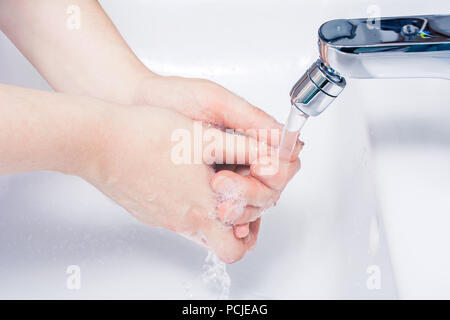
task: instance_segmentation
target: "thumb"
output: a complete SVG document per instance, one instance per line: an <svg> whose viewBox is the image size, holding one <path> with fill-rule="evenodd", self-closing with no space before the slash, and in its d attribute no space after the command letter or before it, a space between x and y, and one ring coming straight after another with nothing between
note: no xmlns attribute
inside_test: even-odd
<svg viewBox="0 0 450 320"><path fill-rule="evenodd" d="M271 145L279 145L279 136L274 137L266 133L275 130L281 132L283 125L279 123L267 113L251 104L242 98L225 89L224 88L223 99L221 103L223 112L223 124L227 127L242 131L259 140ZM260 133L261 130L263 134Z"/></svg>

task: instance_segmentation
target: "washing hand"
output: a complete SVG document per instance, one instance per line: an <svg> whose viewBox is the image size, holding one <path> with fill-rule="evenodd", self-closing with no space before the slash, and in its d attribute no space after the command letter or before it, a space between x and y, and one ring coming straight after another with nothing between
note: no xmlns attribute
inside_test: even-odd
<svg viewBox="0 0 450 320"><path fill-rule="evenodd" d="M299 162L297 156L302 144L299 144L291 162L278 162L275 148L268 147L266 143L247 136L230 134L212 127L205 126L195 129L200 123L182 115L168 108L145 106L131 106L112 109L104 146L96 173L85 178L112 199L132 213L136 218L152 226L159 226L176 232L209 247L224 261L230 263L238 260L256 243L260 222L259 216L263 210L275 204L283 187L298 169ZM269 170L259 163L261 154L265 154L276 168ZM223 164L234 167L234 170L222 170L215 173L211 165ZM249 105L247 111L261 112ZM195 130L202 131L202 137L196 137ZM161 102L152 100L152 105ZM195 110L195 105L189 109Z"/></svg>
<svg viewBox="0 0 450 320"><path fill-rule="evenodd" d="M276 148L280 141L282 126L265 112L217 84L208 80L177 77L164 77L153 74L149 74L136 91L136 102L142 104L163 106L176 111L190 118L218 125L223 128L237 130ZM254 161L250 166L228 166L227 170L220 170L214 176L211 182L212 187L222 200L218 209L220 219L226 224L235 226L235 235L239 238L246 238L250 233L252 222L257 221L263 211L276 203L280 196L281 192L300 167L299 153L304 143L299 140L290 159L281 159L276 163L272 163L273 168L264 168L276 159L262 159L258 162Z"/></svg>
<svg viewBox="0 0 450 320"><path fill-rule="evenodd" d="M242 239L235 238L232 226L223 224L217 217L222 200L210 185L215 173L212 165L226 163L247 165L256 160L254 151L265 148L264 144L246 136L229 134L217 129L192 120L170 109L148 106L125 106L85 97L60 94L0 85L0 174L42 170L51 170L78 176L89 182L140 220L149 225L163 227L200 242L212 249L224 261L230 263L238 260L255 244L259 228L259 221L251 222L249 235ZM204 132L203 136L215 139L195 139L198 126ZM245 196L249 203L255 203L256 191ZM269 155L275 151L268 147Z"/></svg>
<svg viewBox="0 0 450 320"><path fill-rule="evenodd" d="M217 84L206 80L159 76L152 72L137 59L96 0L84 0L79 2L83 15L83 27L76 31L64 29L64 21L52 18L67 10L67 4L63 1L36 1L31 4L25 0L6 0L0 2L0 28L32 63L56 91L99 98L103 100L128 106L145 105L154 112L151 116L156 125L171 128L180 113L190 121L197 120L237 130L274 147L279 143L282 126L265 113ZM209 191L219 198L217 213L225 229L221 229L215 220L216 230L228 230L217 234L229 236L234 231L236 239L229 255L236 258L254 243L260 222L259 217L262 211L276 202L283 188L299 167L298 153L303 145L299 142L292 158L288 161L279 161L273 170L266 168L267 163L263 161L221 167L216 173L207 170L205 165L198 166L206 170L192 181L203 176L210 185ZM131 190L137 194L143 194L149 190L139 188L125 179L128 173L138 181L147 183L138 186L144 188L153 180L152 188L163 190L167 183L162 172L144 171L138 173L132 163L142 163L154 156L149 145L148 153L129 150L130 153L122 153L117 145L115 160L116 169L124 170L120 176L124 180L108 180L105 173L104 179L91 179L101 188L106 185L105 193L117 194L106 188L108 186L117 191L129 192L130 200L124 200L123 205L135 206L143 199L131 197ZM117 135L118 142L126 137L127 143L134 144L134 135L139 136L140 132L129 132L133 127L121 127L125 132L134 134L129 136ZM163 111L157 112L152 105L178 112L171 118L165 117ZM191 170L180 172L182 167L173 167L174 172L179 172L178 180L184 180ZM197 199L191 191L183 200L191 204L191 197ZM211 246L218 246L213 237L209 235ZM171 205L171 195L167 193L167 205ZM163 201L161 197L147 204L153 204ZM222 253L222 257L230 261L228 254ZM261 134L257 129L262 129L267 135ZM16 27L20 23L28 28ZM128 187L120 187L119 181ZM31 10L22 10L27 5ZM147 173L151 179L145 180ZM279 133L272 135L273 130ZM212 212L210 208L204 212ZM166 212L170 218L171 212Z"/></svg>
<svg viewBox="0 0 450 320"><path fill-rule="evenodd" d="M203 244L210 248L224 261L228 263L237 261L255 244L259 228L259 221L252 222L245 238L239 239L234 236L232 226L225 225L217 219L217 211L221 200L209 185L215 173L210 164L221 163L228 157L233 164L238 159L244 159L244 164L253 161L251 152L258 144L253 139L229 134L217 129L205 126L203 130L205 135L217 137L223 143L217 143L218 148L207 149L211 144L205 143L197 163L191 152L196 142L191 140L195 135L194 126L200 124L167 108L158 108L147 106L138 107L130 106L112 109L105 140L96 170L85 178L109 197L132 213L137 219L151 226L158 226L171 230ZM256 197L262 198L267 195L261 194L255 189L245 197L252 203L257 203ZM225 140L234 141L239 139L244 143L233 143L237 148L230 151L225 150ZM175 137L185 135L186 140L172 141ZM180 163L180 159L188 160Z"/></svg>

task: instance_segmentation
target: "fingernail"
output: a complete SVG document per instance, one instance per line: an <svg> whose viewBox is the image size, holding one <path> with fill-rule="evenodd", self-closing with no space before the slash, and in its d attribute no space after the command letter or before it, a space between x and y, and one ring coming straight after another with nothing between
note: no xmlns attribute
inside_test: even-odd
<svg viewBox="0 0 450 320"><path fill-rule="evenodd" d="M240 225L236 226L234 232L236 237L242 239L240 238L245 238L249 233L249 228L248 224L244 225Z"/></svg>

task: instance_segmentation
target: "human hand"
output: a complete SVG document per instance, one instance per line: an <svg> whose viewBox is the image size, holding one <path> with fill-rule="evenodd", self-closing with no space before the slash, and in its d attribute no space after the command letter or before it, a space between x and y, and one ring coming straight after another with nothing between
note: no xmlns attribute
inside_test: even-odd
<svg viewBox="0 0 450 320"><path fill-rule="evenodd" d="M174 132L189 133L190 137L194 136L194 121L169 109L146 106L125 106L111 105L105 124L100 133L103 138L102 149L97 151L96 164L83 178L95 186L110 198L129 211L139 220L149 225L163 227L200 242L209 247L224 261L228 263L237 261L255 244L259 229L259 220L253 221L249 228L248 236L239 239L234 236L232 226L224 225L217 217L217 210L220 200L209 184L215 173L209 164L222 163L231 152L219 148L210 153L202 152L200 162L177 163L174 159L174 144L172 140ZM255 140L248 137L229 134L211 127L205 127L208 133L228 140L241 139L244 143L236 143L232 159L244 159L244 165L253 161L250 150L258 145ZM254 202L250 194L248 200ZM192 147L195 143L188 143Z"/></svg>
<svg viewBox="0 0 450 320"><path fill-rule="evenodd" d="M159 105L179 112L192 119L208 122L223 128L229 128L248 135L276 148L280 141L282 126L266 113L217 84L207 80L176 77L165 77L152 74L144 80L136 91L136 102L140 104ZM219 218L226 224L235 226L235 235L239 238L246 238L250 233L251 223L257 221L263 210L274 205L279 198L281 192L300 167L299 153L304 143L298 141L290 159L282 159L277 163L272 163L274 170L264 170L264 166L268 164L268 159L263 159L248 166L227 166L225 170L218 171L211 181L212 187L222 200L219 206Z"/></svg>
<svg viewBox="0 0 450 320"><path fill-rule="evenodd" d="M300 168L300 161L298 157L304 143L299 141L296 145L290 159L264 158L251 164L249 168L240 166L235 170L223 170L216 173L211 182L213 189L222 200L219 205L218 210L218 216L221 221L227 225L233 225L236 238L245 238L251 235L252 224L256 221L260 221L260 217L264 210L275 205L287 184L298 171Z"/></svg>
<svg viewBox="0 0 450 320"><path fill-rule="evenodd" d="M199 241L210 248L225 262L234 262L241 258L255 243L259 228L259 221L252 224L250 236L244 239L235 239L232 227L224 225L217 217L218 197L209 185L214 172L212 164L226 162L247 164L254 160L251 150L261 148L263 144L257 144L254 139L243 136L228 134L215 128L205 126L169 109L146 106L124 106L90 98L0 85L0 174L45 170L50 170L78 176L89 182L140 220L150 225L162 227ZM216 144L195 135L199 125L204 131L204 136L216 137ZM233 147L229 150L225 141L231 141ZM201 148L200 153L196 153L198 143ZM179 162L184 159L184 154L188 155L187 161ZM180 155L180 146L185 148ZM187 140L176 138L185 136Z"/></svg>
<svg viewBox="0 0 450 320"><path fill-rule="evenodd" d="M36 17L52 17L66 8L65 2L51 3L47 1L33 2L32 16L21 8L26 1L2 1L0 13L8 13L3 17L0 27L22 52L33 64L56 91L100 98L105 101L129 105L155 105L177 111L189 118L215 124L224 128L232 128L275 146L279 143L279 138L263 137L254 129L277 130L281 133L282 126L266 114L217 84L204 80L157 76L146 68L133 53L101 8L97 1L84 1L82 5L84 14L82 29L72 32L56 27L60 20L37 19ZM264 187L274 187L273 181L277 181L277 187L266 193L261 208L273 204L283 187L296 169L299 163L295 160L290 163L280 166L279 174L269 176L262 175L252 168L239 166L220 171L217 175L229 175L234 172L240 176L231 176L235 181L243 177L253 186L246 185L242 179L239 187L245 190L253 190L268 191ZM244 230L255 229L260 225L257 219L252 226L244 224ZM17 21L29 26L29 28L16 28ZM45 47L38 47L42 43L48 43ZM237 232L238 236L242 237L244 232ZM251 215L250 221L255 220L255 215ZM73 43L81 44L74 49ZM130 143L134 144L133 137L130 137ZM236 231L243 229L237 226ZM119 140L124 138L118 135Z"/></svg>

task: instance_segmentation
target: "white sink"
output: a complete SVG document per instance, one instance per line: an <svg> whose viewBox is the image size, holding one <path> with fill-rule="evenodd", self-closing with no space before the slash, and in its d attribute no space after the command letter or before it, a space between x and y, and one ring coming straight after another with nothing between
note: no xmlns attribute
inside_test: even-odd
<svg viewBox="0 0 450 320"><path fill-rule="evenodd" d="M450 298L450 257L448 247L450 243L450 234L448 230L450 226L450 81L410 79L369 82L365 81L358 83L363 94L366 98L363 103L367 116L376 171L377 192L390 250L399 295L404 298ZM369 89L372 92L382 92L384 98L370 101Z"/></svg>
<svg viewBox="0 0 450 320"><path fill-rule="evenodd" d="M264 216L258 247L241 261L228 267L231 280L230 298L373 298L448 297L450 262L445 250L450 238L448 231L450 202L450 134L446 120L450 120L450 82L431 80L355 81L348 79L348 87L331 107L320 117L309 121L301 134L306 145L302 154L302 170L288 186L278 204ZM151 228L139 223L93 188L78 178L47 172L0 177L0 298L215 298L215 292L197 293L206 251L185 239L164 230ZM156 72L206 78L216 81L283 121L289 112L289 89L317 57L316 32L321 23L333 18L366 16L371 1L296 1L176 0L130 1L108 0L101 3L138 56ZM48 88L44 81L4 36L0 36L0 82L38 88ZM377 1L382 15L396 15L440 13L450 9L448 2L443 0L428 2L410 1ZM66 268L70 265L81 266L81 290L68 290ZM374 276L379 276L381 286L371 285Z"/></svg>

